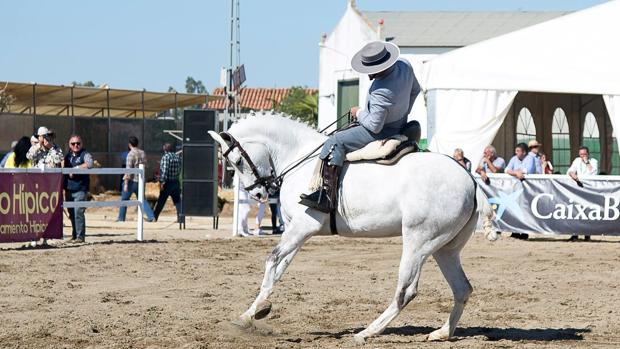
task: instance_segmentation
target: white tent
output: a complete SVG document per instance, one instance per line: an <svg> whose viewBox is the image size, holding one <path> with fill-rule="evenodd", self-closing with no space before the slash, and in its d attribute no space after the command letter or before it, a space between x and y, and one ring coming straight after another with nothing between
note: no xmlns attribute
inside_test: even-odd
<svg viewBox="0 0 620 349"><path fill-rule="evenodd" d="M431 150L451 155L455 148L462 148L475 165L480 161L484 147L492 142L502 123L516 95L520 91L602 95L609 113L614 130L620 130L620 44L617 37L620 32L620 0L616 0L584 10L440 55L425 64L425 88L427 92L428 128Z"/></svg>

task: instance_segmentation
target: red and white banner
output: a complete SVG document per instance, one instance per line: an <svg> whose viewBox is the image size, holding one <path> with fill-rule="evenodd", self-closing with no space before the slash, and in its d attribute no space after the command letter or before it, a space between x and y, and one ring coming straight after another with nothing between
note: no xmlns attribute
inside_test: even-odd
<svg viewBox="0 0 620 349"><path fill-rule="evenodd" d="M62 193L63 175L59 173L0 173L0 242L20 242L36 240L41 238L54 239L62 239L63 217L62 209L63 197Z"/></svg>

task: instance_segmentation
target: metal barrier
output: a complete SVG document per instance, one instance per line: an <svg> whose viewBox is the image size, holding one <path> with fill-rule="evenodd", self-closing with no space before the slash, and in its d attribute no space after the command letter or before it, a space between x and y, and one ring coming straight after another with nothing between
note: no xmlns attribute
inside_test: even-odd
<svg viewBox="0 0 620 349"><path fill-rule="evenodd" d="M144 236L143 225L144 221L143 214L145 176L144 171L144 165L140 164L138 168L94 168L90 169L62 168L51 168L45 169L37 168L19 169L21 168L12 169L0 168L0 172L11 173L60 173L65 174L88 175L92 174L99 175L118 175L131 174L138 175L138 199L136 200L96 202L98 201L81 201L63 202L63 208L94 207L107 207L138 206L138 211L136 240L143 241Z"/></svg>

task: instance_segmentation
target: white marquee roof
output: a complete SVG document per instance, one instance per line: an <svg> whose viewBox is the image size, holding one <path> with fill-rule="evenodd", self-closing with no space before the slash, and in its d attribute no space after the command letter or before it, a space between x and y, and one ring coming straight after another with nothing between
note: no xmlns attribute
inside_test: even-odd
<svg viewBox="0 0 620 349"><path fill-rule="evenodd" d="M513 90L542 92L620 95L620 42L617 37L620 32L620 0L615 0L584 10L567 15L437 56L425 65L426 89Z"/></svg>

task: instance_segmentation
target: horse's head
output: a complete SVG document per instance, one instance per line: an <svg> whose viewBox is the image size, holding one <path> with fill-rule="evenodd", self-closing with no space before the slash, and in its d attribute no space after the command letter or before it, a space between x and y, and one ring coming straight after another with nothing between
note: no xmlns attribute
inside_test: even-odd
<svg viewBox="0 0 620 349"><path fill-rule="evenodd" d="M246 189L252 198L259 199L263 199L267 197L269 188L271 181L275 175L272 161L268 150L265 144L249 140L237 139L230 134L225 132L219 134L213 131L209 131L210 136L219 143L223 155L230 163L239 177L242 187Z"/></svg>

